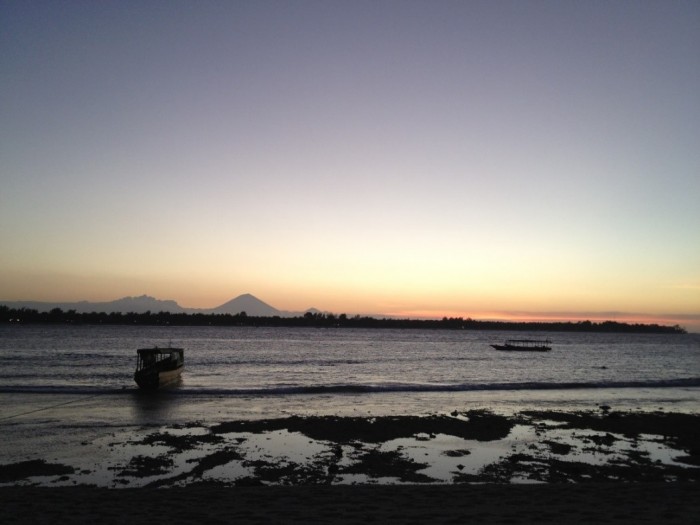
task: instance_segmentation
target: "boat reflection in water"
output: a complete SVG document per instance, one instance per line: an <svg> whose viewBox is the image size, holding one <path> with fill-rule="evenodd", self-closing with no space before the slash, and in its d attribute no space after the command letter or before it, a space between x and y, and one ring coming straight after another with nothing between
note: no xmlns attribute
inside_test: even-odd
<svg viewBox="0 0 700 525"><path fill-rule="evenodd" d="M551 350L551 340L517 339L505 340L505 343L500 345L492 344L491 346L497 350L508 351L526 351L545 352Z"/></svg>
<svg viewBox="0 0 700 525"><path fill-rule="evenodd" d="M178 380L184 368L184 350L179 348L154 348L137 349L137 365L134 378L140 388L146 390L155 390L161 387L172 383Z"/></svg>

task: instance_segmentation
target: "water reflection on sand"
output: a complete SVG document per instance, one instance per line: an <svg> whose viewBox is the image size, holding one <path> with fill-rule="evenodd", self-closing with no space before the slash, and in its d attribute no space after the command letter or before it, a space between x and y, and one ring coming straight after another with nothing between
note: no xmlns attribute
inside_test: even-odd
<svg viewBox="0 0 700 525"><path fill-rule="evenodd" d="M200 482L231 484L370 484L497 482L522 483L564 481L657 479L662 480L698 480L698 458L689 448L689 435L698 425L699 416L666 414L532 413L512 417L496 415L485 411L470 411L426 418L406 417L350 418L323 417L225 423L212 426L200 421L183 424L107 428L100 436L69 445L67 441L42 455L47 475L41 474L41 465L32 464L34 475L21 477L21 462L0 467L0 484L35 484L49 486L84 484L108 487L177 486ZM135 397L134 409L146 414L166 414L170 397ZM51 474L61 465L60 474ZM456 436L447 429L457 428Z"/></svg>

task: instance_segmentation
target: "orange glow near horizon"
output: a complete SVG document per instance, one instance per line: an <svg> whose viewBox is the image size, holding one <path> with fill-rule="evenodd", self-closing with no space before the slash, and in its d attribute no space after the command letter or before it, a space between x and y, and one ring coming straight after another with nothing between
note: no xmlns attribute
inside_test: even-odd
<svg viewBox="0 0 700 525"><path fill-rule="evenodd" d="M398 311L386 314L392 317L419 319L431 319L454 318L472 319L476 321L525 322L577 322L588 321L595 322L614 321L623 323L636 324L678 325L693 331L700 327L700 315L695 319L691 316L658 315L648 314L616 313L598 313L594 312L584 313L550 312L546 313L530 312L507 312L499 311L477 312L422 310L412 310L410 311Z"/></svg>
<svg viewBox="0 0 700 525"><path fill-rule="evenodd" d="M40 275L27 272L9 272L8 284L0 289L0 300L17 301L69 302L85 300L95 302L110 301L127 296L149 295L162 300L173 300L185 308L214 308L244 293L250 293L271 306L284 311L302 311L313 308L338 314L428 318L459 317L483 320L543 321L616 320L629 322L689 325L699 324L697 308L693 308L698 294L697 286L657 287L655 296L648 287L641 291L622 290L617 296L591 292L586 293L572 289L558 291L558 284L547 286L512 286L509 291L501 287L490 292L483 283L475 287L468 283L450 287L448 280L415 279L412 287L407 276L387 281L382 287L376 279L365 279L357 272L352 281L315 279L293 279L292 275L276 275L277 280L247 279L219 274L206 277L200 272L190 274L113 276L68 273Z"/></svg>
<svg viewBox="0 0 700 525"><path fill-rule="evenodd" d="M327 287L310 288L311 293L307 293L301 281L281 291L272 283L256 283L252 286L243 286L233 279L224 286L219 282L201 281L193 289L184 291L181 284L171 279L149 280L145 278L119 279L107 282L95 276L91 277L64 276L48 276L44 279L26 277L14 281L14 289L5 287L0 300L13 301L70 302L76 301L107 302L127 296L149 295L161 300L173 300L184 308L215 308L245 293L249 293L273 307L282 311L301 312L311 308L336 314L380 316L417 319L468 318L485 321L545 322L612 321L646 324L679 325L692 332L700 332L700 316L691 309L674 313L654 311L644 313L642 308L626 311L618 306L617 310L596 308L596 304L607 304L604 300L596 303L569 301L569 308L563 307L567 303L561 299L550 304L539 295L531 302L520 296L518 301L490 296L482 292L479 297L473 297L469 304L510 305L511 309L495 308L461 307L459 298L444 292L430 295L421 290L403 291L392 294L385 290L381 298L372 295L366 287L358 286L354 289ZM698 294L694 286L683 290L690 294ZM546 311L535 308L549 307ZM28 289L36 292L28 295ZM633 302L624 305L634 307Z"/></svg>

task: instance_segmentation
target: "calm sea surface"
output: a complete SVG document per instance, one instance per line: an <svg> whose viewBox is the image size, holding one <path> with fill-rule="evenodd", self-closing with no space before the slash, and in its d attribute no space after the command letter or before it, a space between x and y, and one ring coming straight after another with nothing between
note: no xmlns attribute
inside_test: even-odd
<svg viewBox="0 0 700 525"><path fill-rule="evenodd" d="M458 398L493 406L522 403L572 406L602 401L629 404L675 403L680 409L696 409L700 384L700 335L672 335L548 333L540 334L510 332L417 330L217 327L160 327L7 325L0 328L0 393L6 400L0 407L6 415L15 410L7 396L73 396L107 395L115 400L138 392L133 380L136 348L168 345L185 348L186 367L181 383L162 395L181 400L211 400L242 405L241 412L274 416L279 410L325 411L332 407L384 407L384 411L430 410L430 404ZM511 353L495 351L488 345L510 338L530 338L540 336L552 339L553 351L546 353Z"/></svg>

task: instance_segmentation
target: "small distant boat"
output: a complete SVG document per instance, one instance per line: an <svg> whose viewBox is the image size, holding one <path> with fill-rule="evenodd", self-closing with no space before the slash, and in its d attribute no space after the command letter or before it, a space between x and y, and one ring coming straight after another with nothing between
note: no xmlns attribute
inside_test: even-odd
<svg viewBox="0 0 700 525"><path fill-rule="evenodd" d="M510 351L528 351L543 352L551 350L551 340L517 339L505 340L505 343L500 345L492 344L491 346L497 350Z"/></svg>
<svg viewBox="0 0 700 525"><path fill-rule="evenodd" d="M137 349L137 365L134 378L140 388L146 390L154 390L177 380L180 376L184 368L184 350L179 348L161 348L156 347L152 348Z"/></svg>

